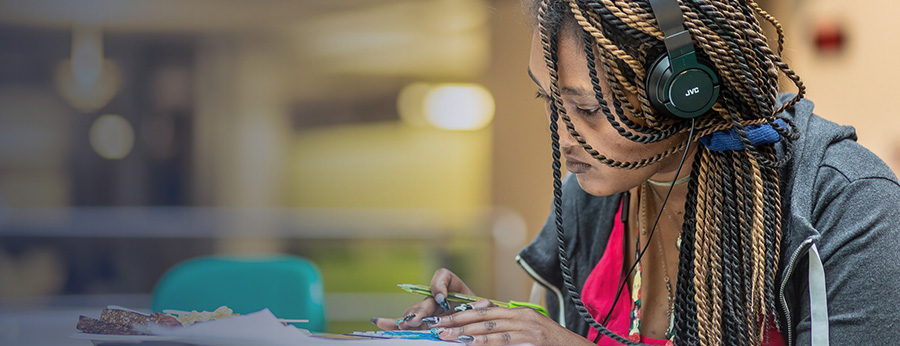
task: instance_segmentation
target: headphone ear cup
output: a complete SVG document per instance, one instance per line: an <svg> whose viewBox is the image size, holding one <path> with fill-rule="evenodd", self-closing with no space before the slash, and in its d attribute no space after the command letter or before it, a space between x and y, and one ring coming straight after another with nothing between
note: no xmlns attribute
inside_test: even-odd
<svg viewBox="0 0 900 346"><path fill-rule="evenodd" d="M665 82L669 80L671 76L670 62L666 54L662 54L650 65L645 84L645 89L649 100L651 104L658 113L671 117L676 117L665 105L667 97L665 97Z"/></svg>
<svg viewBox="0 0 900 346"><path fill-rule="evenodd" d="M676 75L672 75L671 62L667 55L663 54L655 60L648 70L645 86L649 101L658 113L672 117L688 119L696 117L706 113L714 105L719 93L719 80L714 71L701 61L686 67Z"/></svg>

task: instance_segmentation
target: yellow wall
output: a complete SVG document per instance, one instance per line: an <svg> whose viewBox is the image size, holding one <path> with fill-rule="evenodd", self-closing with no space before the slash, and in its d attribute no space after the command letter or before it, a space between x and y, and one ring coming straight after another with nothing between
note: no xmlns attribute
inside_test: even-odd
<svg viewBox="0 0 900 346"><path fill-rule="evenodd" d="M290 204L301 207L394 208L420 208L447 211L484 207L490 204L488 193L491 149L490 130L466 131L449 131L408 125L398 122L388 123L353 125L304 131L296 135L290 167Z"/></svg>

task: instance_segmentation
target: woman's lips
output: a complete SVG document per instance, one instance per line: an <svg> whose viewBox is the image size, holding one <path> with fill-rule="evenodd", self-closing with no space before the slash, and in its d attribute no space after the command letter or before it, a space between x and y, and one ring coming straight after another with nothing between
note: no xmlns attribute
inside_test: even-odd
<svg viewBox="0 0 900 346"><path fill-rule="evenodd" d="M573 159L566 157L566 169L572 173L579 174L587 172L592 166L589 164Z"/></svg>

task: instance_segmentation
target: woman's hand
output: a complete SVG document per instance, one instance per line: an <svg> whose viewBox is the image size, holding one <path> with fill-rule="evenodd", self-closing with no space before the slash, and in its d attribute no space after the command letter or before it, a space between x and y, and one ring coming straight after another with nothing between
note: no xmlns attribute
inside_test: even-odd
<svg viewBox="0 0 900 346"><path fill-rule="evenodd" d="M441 268L436 271L431 281L430 287L433 297L429 297L421 302L414 304L407 309L402 318L398 319L380 318L373 318L371 322L378 327L385 330L408 329L429 329L430 326L422 322L422 318L430 316L439 316L448 315L454 312L450 304L446 300L448 292L453 292L471 295L475 295L456 274L445 268Z"/></svg>
<svg viewBox="0 0 900 346"><path fill-rule="evenodd" d="M460 341L470 345L507 345L527 343L537 346L550 345L593 345L590 341L570 331L544 315L530 308L525 307L507 308L493 306L489 301L483 300L472 304L474 309L459 312L452 314L425 319L433 326L432 332L437 334L441 339L451 341Z"/></svg>

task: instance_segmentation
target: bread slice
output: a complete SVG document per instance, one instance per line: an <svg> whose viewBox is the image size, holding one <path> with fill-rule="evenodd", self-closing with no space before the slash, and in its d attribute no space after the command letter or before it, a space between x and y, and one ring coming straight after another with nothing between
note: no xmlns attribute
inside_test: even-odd
<svg viewBox="0 0 900 346"><path fill-rule="evenodd" d="M101 314L100 320L105 322L118 324L132 327L136 325L147 326L151 324L155 324L173 327L183 325L174 317L166 314L156 313L149 315L138 313L131 311L116 309L104 309Z"/></svg>
<svg viewBox="0 0 900 346"><path fill-rule="evenodd" d="M150 324L172 327L180 327L183 325L174 317L166 314L156 313L149 315L127 310L107 308L103 310L99 319L84 316L80 316L76 328L82 332L96 334L138 335L148 335L147 328Z"/></svg>
<svg viewBox="0 0 900 346"><path fill-rule="evenodd" d="M76 328L84 333L99 334L131 335L146 335L147 333L136 331L133 327L121 324L105 322L103 321L82 315L79 318Z"/></svg>

